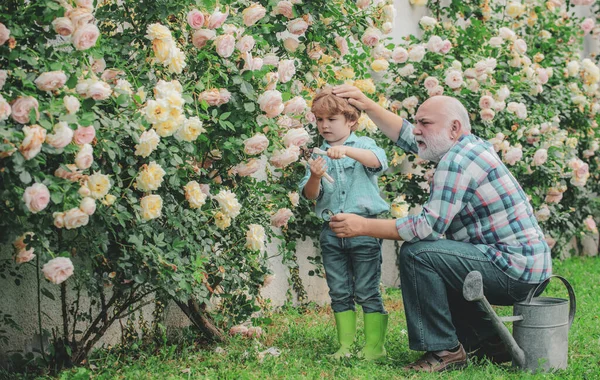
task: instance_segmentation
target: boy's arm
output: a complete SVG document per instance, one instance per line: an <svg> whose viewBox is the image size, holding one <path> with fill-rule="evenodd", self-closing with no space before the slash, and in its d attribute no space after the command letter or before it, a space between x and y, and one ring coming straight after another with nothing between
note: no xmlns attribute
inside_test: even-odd
<svg viewBox="0 0 600 380"><path fill-rule="evenodd" d="M347 146L336 146L330 147L327 151L328 157L335 159L340 159L346 156L353 159L357 161L366 167L371 168L380 168L382 165L379 159L374 152L369 149L358 148Z"/></svg>
<svg viewBox="0 0 600 380"><path fill-rule="evenodd" d="M325 173L327 169L326 163L324 158L320 157L309 161L310 167L310 175L306 183L303 188L303 195L308 199L312 200L318 198L320 194L321 178Z"/></svg>

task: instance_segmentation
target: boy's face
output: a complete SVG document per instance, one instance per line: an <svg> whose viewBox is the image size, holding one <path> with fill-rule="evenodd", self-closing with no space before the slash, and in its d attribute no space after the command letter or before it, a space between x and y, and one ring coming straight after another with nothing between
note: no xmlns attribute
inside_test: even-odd
<svg viewBox="0 0 600 380"><path fill-rule="evenodd" d="M333 115L316 115L317 126L320 134L331 146L342 145L349 136L351 132L351 128L355 123L348 120L346 118L343 114L335 114Z"/></svg>

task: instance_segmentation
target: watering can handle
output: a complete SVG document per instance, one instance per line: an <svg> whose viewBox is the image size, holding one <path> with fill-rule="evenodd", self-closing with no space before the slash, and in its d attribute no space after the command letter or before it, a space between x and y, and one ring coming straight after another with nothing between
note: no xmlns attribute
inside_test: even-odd
<svg viewBox="0 0 600 380"><path fill-rule="evenodd" d="M557 278L561 280L567 288L569 296L569 329L573 322L576 309L576 297L573 289L571 285L564 277L556 275L552 275L547 278L544 282L540 283L537 287L531 290L527 296L525 303L529 304L534 296L537 292L540 287L544 286L553 278Z"/></svg>

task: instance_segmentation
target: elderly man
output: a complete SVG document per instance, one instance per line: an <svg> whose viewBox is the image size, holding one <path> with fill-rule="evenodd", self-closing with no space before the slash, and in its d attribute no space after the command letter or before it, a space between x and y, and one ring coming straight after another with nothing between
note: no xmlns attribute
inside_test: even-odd
<svg viewBox="0 0 600 380"><path fill-rule="evenodd" d="M364 235L387 239L404 240L399 259L402 292L411 350L427 351L420 359L405 368L420 371L435 372L467 365L467 351L496 362L509 361L510 357L479 304L467 302L462 296L462 286L467 273L476 270L482 273L485 295L492 304L509 305L524 299L529 291L551 275L551 254L526 195L489 143L472 134L468 112L458 99L445 96L435 96L425 101L418 109L414 125L378 105L353 86L344 85L333 88L336 95L349 98L351 104L366 112L383 133L403 149L417 154L422 158L438 164L430 186L430 196L420 214L393 220L367 219L351 214L336 214L330 223L331 228L340 238Z"/></svg>

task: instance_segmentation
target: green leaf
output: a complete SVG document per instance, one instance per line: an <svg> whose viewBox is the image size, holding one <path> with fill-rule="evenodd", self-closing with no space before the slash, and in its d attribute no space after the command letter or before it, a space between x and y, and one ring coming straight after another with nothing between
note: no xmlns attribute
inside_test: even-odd
<svg viewBox="0 0 600 380"><path fill-rule="evenodd" d="M55 297L49 290L45 288L41 288L41 293L48 298L54 301L55 301Z"/></svg>
<svg viewBox="0 0 600 380"><path fill-rule="evenodd" d="M54 204L61 204L63 200L64 196L63 193L59 192L52 192L51 195L51 199Z"/></svg>
<svg viewBox="0 0 600 380"><path fill-rule="evenodd" d="M254 112L256 108L254 103L251 103L247 102L249 103L244 103L244 107L245 111L249 113Z"/></svg>
<svg viewBox="0 0 600 380"><path fill-rule="evenodd" d="M32 179L30 173L26 171L24 171L19 175L19 179L25 184L29 184L30 183Z"/></svg>
<svg viewBox="0 0 600 380"><path fill-rule="evenodd" d="M220 120L226 120L231 114L231 112L226 112L222 114L221 115Z"/></svg>

